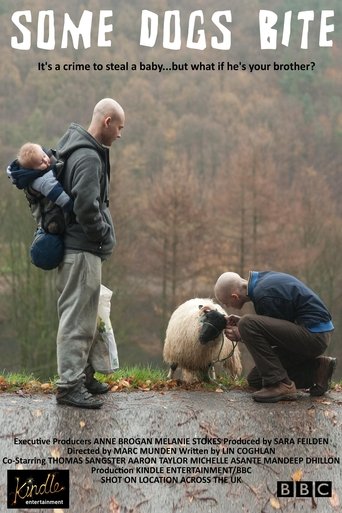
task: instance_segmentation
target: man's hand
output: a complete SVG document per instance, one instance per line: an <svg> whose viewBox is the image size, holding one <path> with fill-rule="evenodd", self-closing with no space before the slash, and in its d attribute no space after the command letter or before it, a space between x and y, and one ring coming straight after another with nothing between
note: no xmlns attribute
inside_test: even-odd
<svg viewBox="0 0 342 513"><path fill-rule="evenodd" d="M226 315L227 323L227 327L232 326L237 326L239 321L241 318L242 317L234 314L232 314L227 316Z"/></svg>
<svg viewBox="0 0 342 513"><path fill-rule="evenodd" d="M237 342L241 341L241 336L239 330L237 326L232 326L228 328L224 331L224 332L227 338L231 340L232 341Z"/></svg>
<svg viewBox="0 0 342 513"><path fill-rule="evenodd" d="M241 337L238 326L238 323L241 317L233 314L226 316L227 326L224 332L227 338L228 338L232 341L236 342L241 341Z"/></svg>

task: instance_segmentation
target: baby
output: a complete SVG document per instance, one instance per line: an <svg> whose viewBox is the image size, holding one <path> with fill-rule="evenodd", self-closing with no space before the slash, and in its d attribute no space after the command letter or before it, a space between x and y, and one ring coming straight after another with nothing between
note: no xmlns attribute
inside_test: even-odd
<svg viewBox="0 0 342 513"><path fill-rule="evenodd" d="M41 146L37 144L28 142L23 145L20 149L18 155L18 161L22 168L31 169L42 170L46 170L50 165L51 160L49 156L45 153Z"/></svg>
<svg viewBox="0 0 342 513"><path fill-rule="evenodd" d="M54 157L50 157L42 148L39 144L31 143L26 143L20 148L18 156L18 162L20 166L28 171L38 171L37 175L33 175L29 185L31 188L45 196L63 209L68 212L72 211L73 204L72 200L67 194L58 180L55 175L55 166Z"/></svg>
<svg viewBox="0 0 342 513"><path fill-rule="evenodd" d="M73 201L64 190L61 184L56 177L56 165L57 161L55 157L46 153L39 144L28 142L20 148L17 159L7 168L7 174L15 185L20 189L24 189L33 196L39 196L39 193L44 196L67 213L72 212L73 206ZM49 233L55 233L58 228L52 222L45 228Z"/></svg>

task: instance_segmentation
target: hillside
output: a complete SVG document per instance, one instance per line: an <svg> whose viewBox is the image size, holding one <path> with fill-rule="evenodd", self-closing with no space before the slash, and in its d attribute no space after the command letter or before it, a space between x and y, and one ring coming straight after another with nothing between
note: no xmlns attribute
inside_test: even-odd
<svg viewBox="0 0 342 513"><path fill-rule="evenodd" d="M44 21L43 41L52 41L52 20L55 38L52 50L38 48L38 13L46 9L46 2L38 0L28 7L33 21L20 20L30 32L30 50L11 48L11 37L23 38L23 34L11 20L13 12L24 10L23 1L3 0L0 9L1 80L0 85L1 132L0 150L2 170L15 156L20 144L30 139L53 148L72 120L87 128L94 104L102 97L113 96L123 105L127 119L123 137L111 150L111 209L119 242L112 259L103 266L103 282L113 290L112 319L122 363L161 363L161 349L168 319L175 306L187 298L212 296L217 275L228 269L246 276L250 269L277 269L297 275L322 296L332 313L337 330L329 353L342 357L339 341L342 324L340 255L342 247L341 210L341 59L340 32L341 2L330 0L324 8L334 10L334 32L326 36L334 41L333 47L319 47L322 5L318 0L272 2L272 10L278 14L276 50L261 50L259 41L258 14L266 2L230 0L231 21L224 25L231 30L230 50L214 48L215 36L221 44L228 33L213 22L215 12L228 9L224 0L199 0L191 8L188 2L167 0L116 2L89 0L70 2L55 0L49 2L50 17ZM0 347L4 369L26 369L47 377L55 372L55 275L32 268L27 253L34 228L24 197L10 185L4 172L0 177L1 249ZM90 47L74 49L70 35L62 49L65 12L76 25L84 11L93 12ZM163 48L165 12L179 9L180 50ZM154 47L140 46L141 14L145 8L159 16L158 33ZM189 18L195 9L203 11L203 22L196 17L196 28L204 31L206 49L188 48ZM312 9L315 15L307 33L308 49L300 48L304 29L297 12ZM289 46L281 45L284 14L293 11ZM103 34L112 46L99 46L99 28L112 23L112 30ZM112 17L100 20L100 11L113 11Z"/></svg>

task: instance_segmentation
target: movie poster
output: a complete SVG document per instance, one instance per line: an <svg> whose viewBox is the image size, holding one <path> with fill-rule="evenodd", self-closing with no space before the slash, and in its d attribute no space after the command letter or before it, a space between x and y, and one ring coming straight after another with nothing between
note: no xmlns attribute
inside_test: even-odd
<svg viewBox="0 0 342 513"><path fill-rule="evenodd" d="M117 249L103 268L103 281L113 292L111 317L121 366L155 366L166 369L162 353L168 319L177 305L190 298L212 298L216 278L228 269L247 277L250 270L274 269L296 274L321 294L332 313L335 329L328 355L342 357L338 342L341 325L341 168L341 6L339 0L193 0L80 0L69 2L62 0L2 0L0 7L1 191L1 288L0 317L3 328L0 347L3 372L24 370L42 377L42 385L11 391L3 375L0 379L1 436L1 511L76 513L202 513L336 512L342 510L340 386L317 399L300 389L297 400L265 404L254 402L246 384L227 388L220 383L210 388L173 385L154 387L148 379L133 389L129 381L114 382L99 411L58 405L48 380L56 375L55 335L57 326L54 271L35 270L27 257L34 227L24 199L8 180L6 169L24 142L31 141L53 149L72 121L88 128L95 104L103 98L114 98L126 111L122 136L111 146L110 206L117 234ZM240 343L243 378L251 368L252 360ZM333 381L341 380L341 367L337 366Z"/></svg>

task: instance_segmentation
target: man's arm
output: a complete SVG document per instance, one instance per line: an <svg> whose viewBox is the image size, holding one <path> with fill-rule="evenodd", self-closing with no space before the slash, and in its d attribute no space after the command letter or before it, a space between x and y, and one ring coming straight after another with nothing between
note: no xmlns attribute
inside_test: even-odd
<svg viewBox="0 0 342 513"><path fill-rule="evenodd" d="M241 337L238 326L239 321L241 317L234 314L231 314L226 317L227 322L227 326L224 332L227 337L228 338L232 341L237 341L235 342L241 341Z"/></svg>
<svg viewBox="0 0 342 513"><path fill-rule="evenodd" d="M90 240L100 242L105 239L111 227L105 222L102 213L102 209L100 189L100 183L102 172L102 164L98 155L94 152L93 154L88 153L79 157L76 163L72 180L71 193L74 200L74 213L76 217L76 221L80 224L85 234Z"/></svg>

